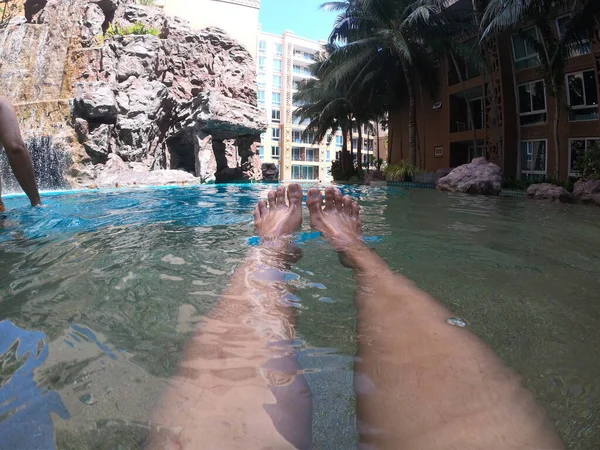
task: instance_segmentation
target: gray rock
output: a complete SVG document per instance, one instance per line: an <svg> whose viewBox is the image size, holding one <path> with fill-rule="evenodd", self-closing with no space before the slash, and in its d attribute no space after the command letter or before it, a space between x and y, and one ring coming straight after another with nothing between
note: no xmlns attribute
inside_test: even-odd
<svg viewBox="0 0 600 450"><path fill-rule="evenodd" d="M104 11L96 3L90 3L85 8L83 19L83 26L81 33L82 44L85 46L90 46L97 45L99 37L103 35L103 24L106 19Z"/></svg>
<svg viewBox="0 0 600 450"><path fill-rule="evenodd" d="M268 181L278 181L279 179L279 169L277 165L273 163L263 163L261 168L262 170L263 180Z"/></svg>
<svg viewBox="0 0 600 450"><path fill-rule="evenodd" d="M452 169L450 168L441 168L436 171L436 179L435 183L452 172Z"/></svg>
<svg viewBox="0 0 600 450"><path fill-rule="evenodd" d="M374 182L377 181L385 181L385 176L382 171L374 170L368 172L365 176L364 180L365 184L370 185Z"/></svg>
<svg viewBox="0 0 600 450"><path fill-rule="evenodd" d="M199 130L194 135L194 142L196 165L196 176L198 177L204 182L210 183L216 180L215 176L217 169L217 165L213 148L211 136Z"/></svg>
<svg viewBox="0 0 600 450"><path fill-rule="evenodd" d="M576 201L585 204L594 204L600 206L600 180L585 179L581 179L575 183L573 194Z"/></svg>
<svg viewBox="0 0 600 450"><path fill-rule="evenodd" d="M108 155L108 159L104 165L103 169L107 171L113 172L117 172L124 171L129 169L128 165L117 155L113 153L113 154Z"/></svg>
<svg viewBox="0 0 600 450"><path fill-rule="evenodd" d="M573 195L570 193L563 187L547 183L532 184L527 190L527 194L528 198L540 200L559 201L569 203L573 201Z"/></svg>
<svg viewBox="0 0 600 450"><path fill-rule="evenodd" d="M446 176L438 180L437 184L437 188L442 191L467 193L472 194L497 195L501 192L502 176L502 170L496 165L489 162L484 158L475 158L471 163L460 166L454 169Z"/></svg>
<svg viewBox="0 0 600 450"><path fill-rule="evenodd" d="M83 144L86 151L94 162L105 162L111 150L110 145L110 139L112 131L112 126L107 124L101 124L89 132L87 139Z"/></svg>
<svg viewBox="0 0 600 450"><path fill-rule="evenodd" d="M200 179L184 171L178 170L135 171L133 170L120 170L116 172L105 170L95 179L95 185L100 188L131 187L135 187L169 185L191 185L200 183Z"/></svg>
<svg viewBox="0 0 600 450"><path fill-rule="evenodd" d="M109 83L100 81L94 81L92 82L80 82L75 85L74 92L74 102L77 112L86 119L92 119L96 120L100 119L106 121L114 121L118 114L116 99L112 87Z"/></svg>

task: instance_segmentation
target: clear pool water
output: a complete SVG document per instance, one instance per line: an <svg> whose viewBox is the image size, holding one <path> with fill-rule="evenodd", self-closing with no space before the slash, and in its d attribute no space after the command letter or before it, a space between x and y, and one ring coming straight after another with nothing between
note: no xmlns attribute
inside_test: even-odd
<svg viewBox="0 0 600 450"><path fill-rule="evenodd" d="M6 448L116 449L139 448L146 434L151 408L177 365L183 345L195 322L214 305L236 265L253 242L250 212L258 199L266 197L269 186L232 185L183 188L53 194L45 196L46 208L31 210L22 195L5 199L10 212L0 218L0 435ZM355 187L343 190L358 198L363 208L365 234L395 270L404 273L471 323L472 330L490 344L502 358L522 374L525 382L546 407L570 449L600 449L600 213L598 208L509 199L448 195L429 190ZM352 448L355 441L351 366L355 343L355 312L352 300L354 287L350 270L342 268L330 247L308 229L307 215L299 239L306 255L292 270L301 278L294 280L302 304L298 324L302 345L301 357L314 397L314 448Z"/></svg>

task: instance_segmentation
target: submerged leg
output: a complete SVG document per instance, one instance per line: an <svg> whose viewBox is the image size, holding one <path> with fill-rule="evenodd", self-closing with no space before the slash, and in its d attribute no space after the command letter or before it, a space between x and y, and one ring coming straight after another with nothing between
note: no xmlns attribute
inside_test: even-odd
<svg viewBox="0 0 600 450"><path fill-rule="evenodd" d="M236 271L228 287L214 311L202 319L195 334L187 346L179 372L169 383L168 387L154 413L153 423L166 429L152 436L151 448L204 449L216 449L311 448L312 404L311 393L298 365L294 345L293 309L284 305L281 300L287 293L284 274L290 259L298 258L293 248L291 236L301 225L302 191L298 185L290 185L287 192L289 207L286 203L284 186L268 194L269 208L264 200L259 203L254 213L256 228L262 239L261 246L251 251L246 260Z"/></svg>
<svg viewBox="0 0 600 450"><path fill-rule="evenodd" d="M31 157L22 139L16 114L11 104L7 99L0 97L0 141L6 152L8 161L15 176L20 185L30 200L32 206L36 206L41 204L40 197L37 186ZM0 202L0 211L4 205Z"/></svg>
<svg viewBox="0 0 600 450"><path fill-rule="evenodd" d="M466 329L451 326L445 321L452 316L449 310L405 278L391 272L384 260L366 247L360 238L360 218L358 204L335 188L327 188L324 209L320 191L312 188L308 194L311 226L322 233L343 256L346 264L353 268L358 287L356 302L358 314L357 330L359 341L355 369L355 385L361 447L367 448L404 449L484 449L489 450L560 449L564 447L553 426L530 392L523 387L517 374L502 363L493 350Z"/></svg>

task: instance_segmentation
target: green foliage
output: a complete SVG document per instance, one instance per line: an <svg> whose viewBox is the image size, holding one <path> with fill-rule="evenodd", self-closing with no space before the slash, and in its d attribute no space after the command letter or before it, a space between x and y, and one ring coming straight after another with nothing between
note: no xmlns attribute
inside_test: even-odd
<svg viewBox="0 0 600 450"><path fill-rule="evenodd" d="M581 154L576 161L575 168L582 178L591 179L600 179L600 143L594 143L589 149Z"/></svg>
<svg viewBox="0 0 600 450"><path fill-rule="evenodd" d="M116 36L137 35L149 35L158 36L162 33L160 29L149 27L137 21L134 25L128 26L122 26L117 23L110 23L104 37L109 38Z"/></svg>
<svg viewBox="0 0 600 450"><path fill-rule="evenodd" d="M351 166L350 168L346 169L343 168L341 161L337 160L332 162L331 171L332 176L335 181L358 181L362 178L356 166Z"/></svg>
<svg viewBox="0 0 600 450"><path fill-rule="evenodd" d="M12 0L0 0L0 4L4 4L0 8L0 29L4 28L10 21L14 17L18 15L20 8L16 1Z"/></svg>
<svg viewBox="0 0 600 450"><path fill-rule="evenodd" d="M387 181L410 181L415 174L419 172L419 169L414 165L407 161L401 160L399 163L387 166L384 170L384 174Z"/></svg>
<svg viewBox="0 0 600 450"><path fill-rule="evenodd" d="M141 5L148 6L155 6L156 4L156 0L137 0L137 3Z"/></svg>

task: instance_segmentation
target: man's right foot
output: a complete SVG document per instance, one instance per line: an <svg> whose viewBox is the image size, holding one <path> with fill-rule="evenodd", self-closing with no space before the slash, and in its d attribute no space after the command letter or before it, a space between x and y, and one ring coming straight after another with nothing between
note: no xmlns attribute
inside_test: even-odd
<svg viewBox="0 0 600 450"><path fill-rule="evenodd" d="M308 191L307 198L307 203L310 214L310 223L312 228L322 233L338 251L344 252L357 247L362 247L363 245L360 235L361 231L361 224L358 203L349 196L342 196L341 192L337 188L331 187L327 187L325 191L325 203L323 207L323 199L319 189L313 188Z"/></svg>

